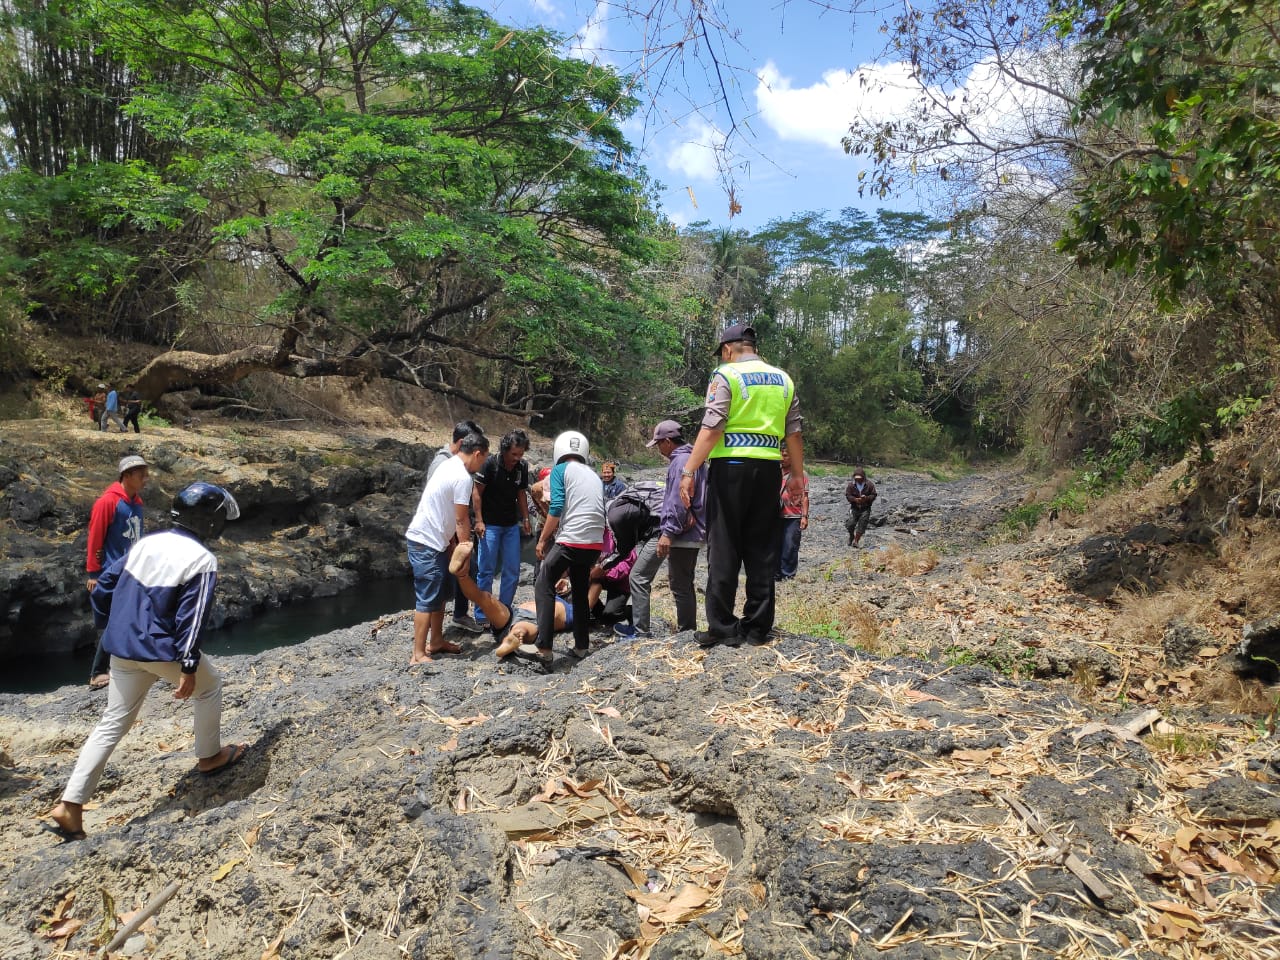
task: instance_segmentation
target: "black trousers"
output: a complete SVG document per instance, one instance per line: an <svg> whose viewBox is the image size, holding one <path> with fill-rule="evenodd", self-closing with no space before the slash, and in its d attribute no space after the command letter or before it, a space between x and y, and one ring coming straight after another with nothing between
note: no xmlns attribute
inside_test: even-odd
<svg viewBox="0 0 1280 960"><path fill-rule="evenodd" d="M590 572L599 559L600 550L563 546L555 542L547 551L539 568L534 587L536 617L538 630L536 645L540 650L549 650L553 647L555 604L555 585L567 570L570 579L573 617L572 626L576 649L584 652L589 646L589 632L590 610L588 599Z"/></svg>
<svg viewBox="0 0 1280 960"><path fill-rule="evenodd" d="M778 460L716 458L709 461L707 505L708 527L708 576L705 604L709 635L721 639L735 637L764 639L773 627L775 612L774 579L778 563L781 527L779 500L782 470ZM740 618L734 614L740 570L746 569L744 610Z"/></svg>

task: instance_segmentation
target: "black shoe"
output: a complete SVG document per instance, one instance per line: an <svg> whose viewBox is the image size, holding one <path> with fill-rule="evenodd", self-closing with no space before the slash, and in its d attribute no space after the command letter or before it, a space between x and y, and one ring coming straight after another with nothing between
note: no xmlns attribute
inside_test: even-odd
<svg viewBox="0 0 1280 960"><path fill-rule="evenodd" d="M770 633L755 631L746 633L742 638L747 643L754 646L761 646L767 644L770 639Z"/></svg>
<svg viewBox="0 0 1280 960"><path fill-rule="evenodd" d="M709 648L714 646L721 642L721 638L714 636L706 631L696 631L694 637L695 641L699 647Z"/></svg>

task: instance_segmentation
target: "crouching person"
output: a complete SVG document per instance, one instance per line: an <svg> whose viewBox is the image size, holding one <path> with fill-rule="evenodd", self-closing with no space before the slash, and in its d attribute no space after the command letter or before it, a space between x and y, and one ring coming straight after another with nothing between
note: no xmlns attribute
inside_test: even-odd
<svg viewBox="0 0 1280 960"><path fill-rule="evenodd" d="M226 522L239 516L238 504L225 489L207 482L195 482L176 495L171 512L173 528L145 536L101 574L90 596L98 628L103 629L102 646L110 656L107 710L83 747L61 800L50 813L54 831L67 840L84 839L82 809L95 790L113 750L133 724L153 683L162 678L175 686L174 699L192 699L197 769L206 776L220 773L240 761L247 750L247 744L222 746L220 732L222 696L220 676L201 654L201 642L208 618L217 574L217 560L204 544L219 537Z"/></svg>

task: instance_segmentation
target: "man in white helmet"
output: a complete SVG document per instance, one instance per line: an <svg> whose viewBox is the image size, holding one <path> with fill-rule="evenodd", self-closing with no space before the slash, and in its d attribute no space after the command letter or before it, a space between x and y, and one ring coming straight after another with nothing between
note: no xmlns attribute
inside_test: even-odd
<svg viewBox="0 0 1280 960"><path fill-rule="evenodd" d="M538 631L536 645L543 664L551 663L555 612L555 584L567 572L570 581L573 613L574 656L581 659L589 652L589 610L588 594L591 568L596 564L603 546L605 519L603 486L588 464L589 446L587 438L577 431L566 431L556 438L553 450L554 466L550 475L548 516L535 547L540 566L534 588Z"/></svg>

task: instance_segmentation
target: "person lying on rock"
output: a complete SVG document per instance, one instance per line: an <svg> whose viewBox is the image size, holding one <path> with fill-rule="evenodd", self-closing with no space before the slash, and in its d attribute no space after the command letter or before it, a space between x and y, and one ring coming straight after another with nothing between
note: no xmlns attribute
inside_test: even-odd
<svg viewBox="0 0 1280 960"><path fill-rule="evenodd" d="M458 545L454 550L449 569L457 578L464 595L481 610L498 645L495 651L497 658L504 658L517 651L523 644L533 644L537 636L537 623L519 618L518 613L535 614L535 606L529 602L514 608L507 605L488 591L482 590L470 574L470 558L474 543L467 541ZM557 595L553 626L558 633L571 628L573 621L573 608L565 597Z"/></svg>
<svg viewBox="0 0 1280 960"><path fill-rule="evenodd" d="M175 685L174 699L192 699L197 771L209 777L237 764L248 750L248 744L221 745L222 684L219 675L200 651L217 576L217 560L204 544L219 537L226 522L240 516L236 500L221 486L197 481L176 494L171 513L173 528L144 536L125 554L100 573L90 597L105 652L110 654L108 700L105 712L82 749L60 802L49 813L54 825L44 825L67 840L84 839L82 808L94 792L111 754L135 720L152 685L159 678Z"/></svg>

